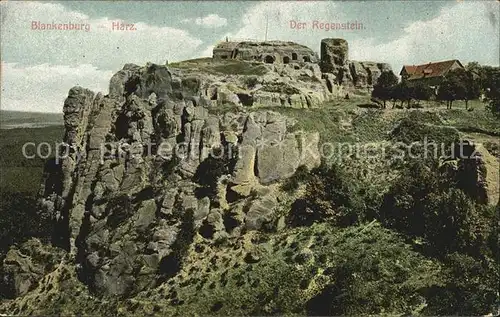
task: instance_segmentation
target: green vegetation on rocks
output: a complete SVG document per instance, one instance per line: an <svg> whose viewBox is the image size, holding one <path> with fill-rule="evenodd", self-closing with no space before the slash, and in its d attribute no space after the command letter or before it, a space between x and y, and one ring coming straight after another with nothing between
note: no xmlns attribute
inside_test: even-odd
<svg viewBox="0 0 500 317"><path fill-rule="evenodd" d="M236 61L214 63L205 58L162 66L149 64L144 67L128 64L112 78L108 97L75 87L64 106L66 130L63 138L84 150L85 160L68 159L56 166L52 160L21 161L16 151L27 137L54 135L59 130L1 131L2 148L7 150L1 162L21 165L23 172L37 174L37 181L2 182L2 189L10 189L10 195L2 195L2 227L11 228L0 236L9 249L2 260L0 314L26 315L206 315L486 315L494 312L498 304L498 233L494 176L499 162L487 149L496 150L497 120L478 100L469 103L473 111L446 108L435 100L422 102L423 109L381 109L360 90L347 98L324 102L313 81L289 81L293 84L270 84L279 76L320 78L317 67L295 69L290 65L267 65ZM395 157L393 145L405 146L426 140L451 146L463 140L468 153L481 150L477 157ZM132 144L123 157L99 160L98 146L102 141L114 146ZM153 157L162 145L179 146L184 157L174 157L172 152ZM320 148L331 143L337 154L320 158ZM158 142L151 155L138 152L152 141ZM219 157L231 145L239 149L230 156ZM486 148L475 145L476 140L491 142ZM38 186L45 163L44 184ZM363 80L361 67L356 73ZM241 99L252 100L243 106Z"/></svg>

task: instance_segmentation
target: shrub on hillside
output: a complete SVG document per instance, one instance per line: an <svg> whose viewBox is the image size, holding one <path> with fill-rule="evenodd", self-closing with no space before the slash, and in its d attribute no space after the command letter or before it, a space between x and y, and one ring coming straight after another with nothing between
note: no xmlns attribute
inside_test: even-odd
<svg viewBox="0 0 500 317"><path fill-rule="evenodd" d="M310 173L308 169L305 165L300 165L297 169L293 175L284 181L281 187L281 189L285 191L290 193L295 191L299 188L300 184L305 182L309 179Z"/></svg>
<svg viewBox="0 0 500 317"><path fill-rule="evenodd" d="M172 315L188 312L195 315L245 315L256 316L279 315L368 315L377 314L397 315L417 313L424 307L427 300L424 295L425 288L442 286L440 266L434 261L428 260L414 251L395 233L382 227L376 221L372 223L343 229L336 229L324 224L316 224L271 237L265 244L272 247L253 246L261 251L255 261L238 263L237 267L231 267L213 265L211 271L193 278L193 282L176 289L176 295L184 304L171 307L172 311L163 314ZM197 285L208 285L201 288Z"/></svg>
<svg viewBox="0 0 500 317"><path fill-rule="evenodd" d="M387 226L405 234L414 239L422 239L427 244L423 249L434 256L442 256L456 251L478 256L487 251L487 242L490 232L491 215L484 214L481 207L477 205L461 190L456 188L456 181L447 174L439 171L437 166L428 166L421 162L414 162L400 177L385 196L383 205L380 211L380 220Z"/></svg>
<svg viewBox="0 0 500 317"><path fill-rule="evenodd" d="M331 221L334 225L345 226L355 223L358 218L358 214L360 206L351 181L341 167L337 165L329 167L323 164L319 168L313 169L306 183L306 187L304 197L298 200L293 204L289 219L290 223L295 226L306 226L319 221Z"/></svg>
<svg viewBox="0 0 500 317"><path fill-rule="evenodd" d="M449 145L459 140L459 134L457 130L451 127L442 127L434 126L431 124L424 123L408 118L403 118L391 132L391 136L393 140L409 144L416 142L424 142L425 140L432 141L439 144L443 143Z"/></svg>
<svg viewBox="0 0 500 317"><path fill-rule="evenodd" d="M229 174L234 168L238 154L238 148L232 146L228 143L225 147L214 149L212 153L200 164L193 178L194 181L200 185L196 192L197 198L208 197L216 204L217 186L219 178L223 175Z"/></svg>
<svg viewBox="0 0 500 317"><path fill-rule="evenodd" d="M424 290L428 287L438 287L442 285L440 268L438 264L425 258L412 250L410 246L405 244L398 235L381 227L376 221L366 225L344 229L336 236L332 245L332 253L337 254L330 265L324 270L323 275L330 278L332 282L325 285L320 292L306 303L307 315L321 316L370 315L412 315L419 314L421 309L425 307L428 300L424 295Z"/></svg>
<svg viewBox="0 0 500 317"><path fill-rule="evenodd" d="M478 261L478 259L470 256L458 253L447 255L443 262L445 266L445 283L441 286L434 286L426 290L428 301L428 305L423 311L423 315L432 315L439 316L450 315L461 316L486 316L491 313L495 314L498 308L498 280L500 279L498 263L490 261Z"/></svg>

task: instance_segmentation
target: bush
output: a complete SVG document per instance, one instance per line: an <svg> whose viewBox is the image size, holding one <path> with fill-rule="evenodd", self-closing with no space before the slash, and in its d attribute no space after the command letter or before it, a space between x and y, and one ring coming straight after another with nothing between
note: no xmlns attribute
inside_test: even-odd
<svg viewBox="0 0 500 317"><path fill-rule="evenodd" d="M246 84L248 88L254 88L259 82L259 78L256 76L249 76L244 79L244 83Z"/></svg>
<svg viewBox="0 0 500 317"><path fill-rule="evenodd" d="M498 118L500 118L500 99L493 99L487 104L486 108L491 114Z"/></svg>
<svg viewBox="0 0 500 317"><path fill-rule="evenodd" d="M2 253L6 253L10 245L23 242L32 237L38 237L47 240L51 237L52 231L52 223L50 219L37 212L37 208L36 199L30 195L23 193L0 192L2 198L0 201L0 258Z"/></svg>
<svg viewBox="0 0 500 317"><path fill-rule="evenodd" d="M429 300L428 306L423 312L424 315L432 315L485 316L491 313L495 314L497 308L499 271L498 264L487 261L478 261L476 258L458 253L454 253L447 256L443 261L446 266L446 283L442 286L431 287L426 293Z"/></svg>
<svg viewBox="0 0 500 317"><path fill-rule="evenodd" d="M300 184L303 183L309 179L310 174L308 168L304 165L300 165L297 169L293 175L289 178L285 180L281 187L281 189L289 193L291 193L295 191L299 188Z"/></svg>
<svg viewBox="0 0 500 317"><path fill-rule="evenodd" d="M232 146L229 142L226 146L218 149L214 149L213 153L202 162L198 167L197 171L193 177L193 181L201 185L196 191L196 198L209 197L212 202L216 204L217 186L219 178L223 175L229 174L234 168L238 155L238 148Z"/></svg>
<svg viewBox="0 0 500 317"><path fill-rule="evenodd" d="M303 198L298 200L293 204L290 216L289 221L293 226L306 226L315 222L329 220L335 225L346 226L355 223L358 218L357 212L359 207L352 184L350 180L343 170L337 165L327 166L323 164L318 168L312 170L311 174L306 183L305 194Z"/></svg>
<svg viewBox="0 0 500 317"><path fill-rule="evenodd" d="M411 165L395 183L386 195L380 213L380 220L388 227L394 229L407 235L413 239L423 239L426 244L423 250L433 256L440 257L453 252L459 252L479 256L485 251L488 237L488 224L492 221L482 212L482 208L474 203L462 190L456 188L456 180L444 172L439 171L436 166L427 166L421 162L416 162Z"/></svg>
<svg viewBox="0 0 500 317"><path fill-rule="evenodd" d="M430 287L442 285L439 265L412 251L410 246L403 243L399 236L388 230L384 229L375 221L369 224L342 230L335 239L332 251L338 255L333 257L332 265L326 268L323 275L331 278L332 283L327 285L315 296L307 302L307 315L321 316L370 315L416 315L424 307L427 300L423 295L423 290Z"/></svg>

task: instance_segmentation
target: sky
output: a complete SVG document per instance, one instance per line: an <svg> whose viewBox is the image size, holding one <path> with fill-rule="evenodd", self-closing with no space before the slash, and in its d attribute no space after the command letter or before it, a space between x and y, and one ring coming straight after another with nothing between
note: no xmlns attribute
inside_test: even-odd
<svg viewBox="0 0 500 317"><path fill-rule="evenodd" d="M499 1L356 1L298 1L166 1L138 2L118 1L4 2L0 2L1 16L1 109L42 112L61 112L64 100L70 88L77 85L107 94L109 79L128 62L142 65L151 62L160 64L211 55L212 47L227 37L231 40L265 40L266 20L268 20L268 40L288 40L306 45L318 52L322 38L345 38L349 44L349 59L388 62L398 74L403 64L416 64L457 58L464 64L475 60L481 64L499 66ZM357 30L329 30L313 28L313 20L322 23L361 23L364 28ZM81 30L42 30L38 23L46 24L59 23L84 25ZM133 26L133 30L113 30L113 26L121 23ZM291 21L306 23L306 29L293 28Z"/></svg>

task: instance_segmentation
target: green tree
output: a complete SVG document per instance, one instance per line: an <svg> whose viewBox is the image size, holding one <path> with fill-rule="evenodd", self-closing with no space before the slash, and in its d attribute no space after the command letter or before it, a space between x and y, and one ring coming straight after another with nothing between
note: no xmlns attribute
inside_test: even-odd
<svg viewBox="0 0 500 317"><path fill-rule="evenodd" d="M423 83L419 82L413 88L411 92L413 93L412 97L417 100L428 100L432 97L434 93L433 89L429 86Z"/></svg>
<svg viewBox="0 0 500 317"><path fill-rule="evenodd" d="M400 100L401 102L401 106L403 106L405 101L408 103L408 108L411 100L411 93L412 89L408 85L406 81L402 81L396 85L391 90L391 99L395 101Z"/></svg>
<svg viewBox="0 0 500 317"><path fill-rule="evenodd" d="M468 109L468 100L477 99L480 93L480 85L477 77L473 71L471 71L459 68L451 71L446 75L439 88L438 93L438 99L447 101L447 106L450 110L454 100L464 100L466 109Z"/></svg>
<svg viewBox="0 0 500 317"><path fill-rule="evenodd" d="M380 214L381 221L387 226L404 233L414 239L424 241L424 248L430 255L440 257L455 252L460 252L476 256L487 253L488 244L491 228L491 216L460 189L457 189L457 182L453 174L446 170L440 170L437 164L429 166L419 160L412 164L395 183L385 196L383 205Z"/></svg>
<svg viewBox="0 0 500 317"><path fill-rule="evenodd" d="M500 71L500 67L484 66L482 67L481 76L481 90L487 94L496 88L498 88L498 86L496 83L495 77L497 76Z"/></svg>
<svg viewBox="0 0 500 317"><path fill-rule="evenodd" d="M487 91L487 96L489 100L489 104L487 105L487 109L494 115L498 117L500 117L500 70L496 70L498 71L492 73L491 75L490 82L487 84L490 86Z"/></svg>
<svg viewBox="0 0 500 317"><path fill-rule="evenodd" d="M466 94L466 90L465 83L462 79L462 73L454 70L449 72L445 77L441 83L438 90L438 99L443 100L447 102L447 108L450 109L452 108L453 101L463 99Z"/></svg>
<svg viewBox="0 0 500 317"><path fill-rule="evenodd" d="M487 96L490 91L499 86L495 82L494 78L499 71L500 71L500 67L494 67L486 65L481 65L477 62L470 62L465 67L468 72L472 73L479 90L479 94L483 93Z"/></svg>
<svg viewBox="0 0 500 317"><path fill-rule="evenodd" d="M333 222L335 225L344 226L350 225L356 222L360 212L359 207L360 205L354 192L355 190L351 181L342 168L336 165L329 167L323 164L319 168L313 169L307 180L305 194L303 198L297 200L292 207L292 210L289 221L294 225L306 226L315 222L328 220Z"/></svg>
<svg viewBox="0 0 500 317"><path fill-rule="evenodd" d="M377 98L382 100L384 108L386 107L386 101L391 99L391 91L398 82L398 78L394 74L392 71L386 71L381 74L373 88L372 97Z"/></svg>

